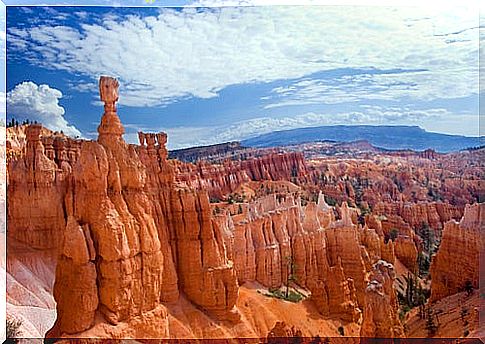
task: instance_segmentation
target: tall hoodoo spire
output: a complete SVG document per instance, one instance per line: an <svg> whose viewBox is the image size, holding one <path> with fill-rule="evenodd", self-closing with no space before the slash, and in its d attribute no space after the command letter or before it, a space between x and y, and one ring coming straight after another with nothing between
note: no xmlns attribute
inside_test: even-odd
<svg viewBox="0 0 485 344"><path fill-rule="evenodd" d="M99 83L100 97L104 104L104 113L102 117L100 125L98 127L98 141L102 142L106 138L120 138L124 133L124 128L120 121L116 111L116 103L119 98L118 92L119 84L115 78L105 76L101 76Z"/></svg>

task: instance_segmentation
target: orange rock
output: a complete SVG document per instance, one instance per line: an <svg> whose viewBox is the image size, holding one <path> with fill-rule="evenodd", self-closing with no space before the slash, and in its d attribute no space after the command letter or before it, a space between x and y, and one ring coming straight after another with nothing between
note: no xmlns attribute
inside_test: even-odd
<svg viewBox="0 0 485 344"><path fill-rule="evenodd" d="M396 240L394 244L394 248L396 257L411 271L415 274L417 271L417 263L418 251L414 241L411 237L403 235L399 235Z"/></svg>
<svg viewBox="0 0 485 344"><path fill-rule="evenodd" d="M96 267L94 261L95 258L90 253L93 248L91 246L91 238L85 236L89 231L85 232L73 217L69 217L66 229L64 235L64 239L56 270L56 278L54 286L54 297L57 303L57 319L55 324L49 335L52 336L58 336L64 333L73 334L89 329L93 324L96 310L99 302L98 297L97 278Z"/></svg>
<svg viewBox="0 0 485 344"><path fill-rule="evenodd" d="M376 263L371 274L369 282L365 291L365 303L363 315L363 320L360 335L362 337L372 337L387 338L402 337L404 332L397 313L398 307L397 299L393 287L393 282L395 278L395 274L393 265L381 260Z"/></svg>
<svg viewBox="0 0 485 344"><path fill-rule="evenodd" d="M464 290L465 285L468 281L472 284L473 288L478 288L479 278L479 263L481 235L483 235L485 220L484 203L476 204L466 206L464 215L459 223L453 220L446 223L443 231L441 243L438 252L432 259L430 273L432 277L431 290L431 302L437 301L447 296L452 295Z"/></svg>
<svg viewBox="0 0 485 344"><path fill-rule="evenodd" d="M64 228L66 224L63 207L63 200L66 186L65 173L59 169L55 162L47 157L44 153L44 147L40 139L42 129L41 125L31 125L26 128L26 152L23 158L12 161L8 164L8 173L9 177L7 218L8 222L8 235L35 248L45 249L50 248L57 248Z"/></svg>

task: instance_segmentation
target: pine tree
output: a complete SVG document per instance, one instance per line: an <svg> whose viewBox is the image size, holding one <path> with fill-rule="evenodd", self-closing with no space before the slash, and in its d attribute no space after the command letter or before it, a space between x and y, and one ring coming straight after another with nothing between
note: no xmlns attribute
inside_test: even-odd
<svg viewBox="0 0 485 344"><path fill-rule="evenodd" d="M428 332L428 336L431 337L435 335L438 328L437 324L436 324L432 308L429 305L427 309L426 320L426 328Z"/></svg>

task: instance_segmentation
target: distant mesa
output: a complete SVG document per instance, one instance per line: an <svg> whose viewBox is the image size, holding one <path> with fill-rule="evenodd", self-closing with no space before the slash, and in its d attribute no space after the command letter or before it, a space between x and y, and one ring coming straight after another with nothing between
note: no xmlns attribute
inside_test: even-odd
<svg viewBox="0 0 485 344"><path fill-rule="evenodd" d="M244 146L255 147L271 147L305 143L309 142L322 141L350 142L355 141L364 140L377 147L387 149L397 150L408 149L420 151L431 149L443 153L481 146L484 142L484 137L469 137L457 135L452 135L428 132L417 126L382 126L360 125L338 125L334 126L326 126L303 128L272 132L244 140L240 143Z"/></svg>

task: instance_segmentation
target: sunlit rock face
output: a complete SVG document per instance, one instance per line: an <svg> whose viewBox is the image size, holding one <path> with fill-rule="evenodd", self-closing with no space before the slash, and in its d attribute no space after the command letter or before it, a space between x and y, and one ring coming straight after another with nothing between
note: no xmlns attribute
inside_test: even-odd
<svg viewBox="0 0 485 344"><path fill-rule="evenodd" d="M446 223L443 231L441 244L437 254L433 258L431 264L430 273L432 277L431 292L431 301L437 301L447 296L455 294L464 290L467 283L470 283L473 288L478 288L479 280L479 262L480 250L484 248L482 238L485 228L485 209L483 203L466 206L463 218L458 222L452 220Z"/></svg>
<svg viewBox="0 0 485 344"><path fill-rule="evenodd" d="M78 159L80 142L61 136L41 140L41 133L46 131L39 125L34 124L25 128L25 145L23 149L24 153L22 158L10 161L8 165L8 204L7 215L9 236L27 244L32 247L42 249L57 248L62 237L62 233L66 225L66 216L63 199L66 194L69 183L68 179L72 171L72 167Z"/></svg>
<svg viewBox="0 0 485 344"><path fill-rule="evenodd" d="M139 146L128 145L122 140L123 129L115 110L114 103L117 99L117 81L103 77L100 82L101 98L106 103L105 112L100 122L98 142L82 142L78 160L72 169L64 199L67 224L61 234L62 242L54 292L57 303L58 319L50 335L65 333L72 334L91 328L97 311L110 323L115 324L154 309L162 302L176 301L181 290L195 304L216 315L223 315L234 307L238 286L235 272L232 262L228 260L225 246L212 220L207 193L178 187L175 183L172 168L167 160L166 134L140 134L146 143Z"/></svg>
<svg viewBox="0 0 485 344"><path fill-rule="evenodd" d="M52 276L55 266L54 300L48 306L57 308L57 320L47 336L54 337L96 333L106 337L112 334L128 337L148 329L159 335L210 333L222 336L238 333L262 336L278 328L276 321L289 302L270 298L252 302L251 289L260 298L258 291L284 287L289 283L302 289L308 297L302 304L312 310L312 318L352 325L355 334L370 337L399 337L403 335L393 283L398 262L414 272L421 241L414 230L424 223L439 232L445 223L440 250L432 262L432 300L437 300L461 290L466 279L478 286L479 233L483 228L483 211L480 205L468 206L460 223L453 221L462 210L447 203L412 204L402 201L381 201L386 197L404 199L396 187L387 182L374 186L376 194L368 197L373 210L365 213L357 207L358 188L349 180L337 180L328 188L335 197L345 194L347 201L328 204L322 191L311 184L314 172L300 152L270 153L217 164L201 161L195 164L168 159L166 133L138 133L139 145L129 144L123 140L124 129L117 114L118 82L108 76L100 79L101 99L105 104L97 141L77 140L47 131L38 125L26 126L8 168L8 235L17 242L56 256L56 262L49 262ZM244 187L250 196L237 204L230 204L226 196ZM169 309L183 315L183 321L172 318ZM388 240L393 228L399 232L395 240ZM266 310L264 316L253 310Z"/></svg>
<svg viewBox="0 0 485 344"><path fill-rule="evenodd" d="M370 280L365 290L365 302L363 316L363 321L360 334L363 337L374 337L385 338L402 337L404 332L398 316L398 304L396 295L393 286L393 282L395 278L395 273L393 265L387 262L381 260L374 264L373 269L370 275Z"/></svg>

